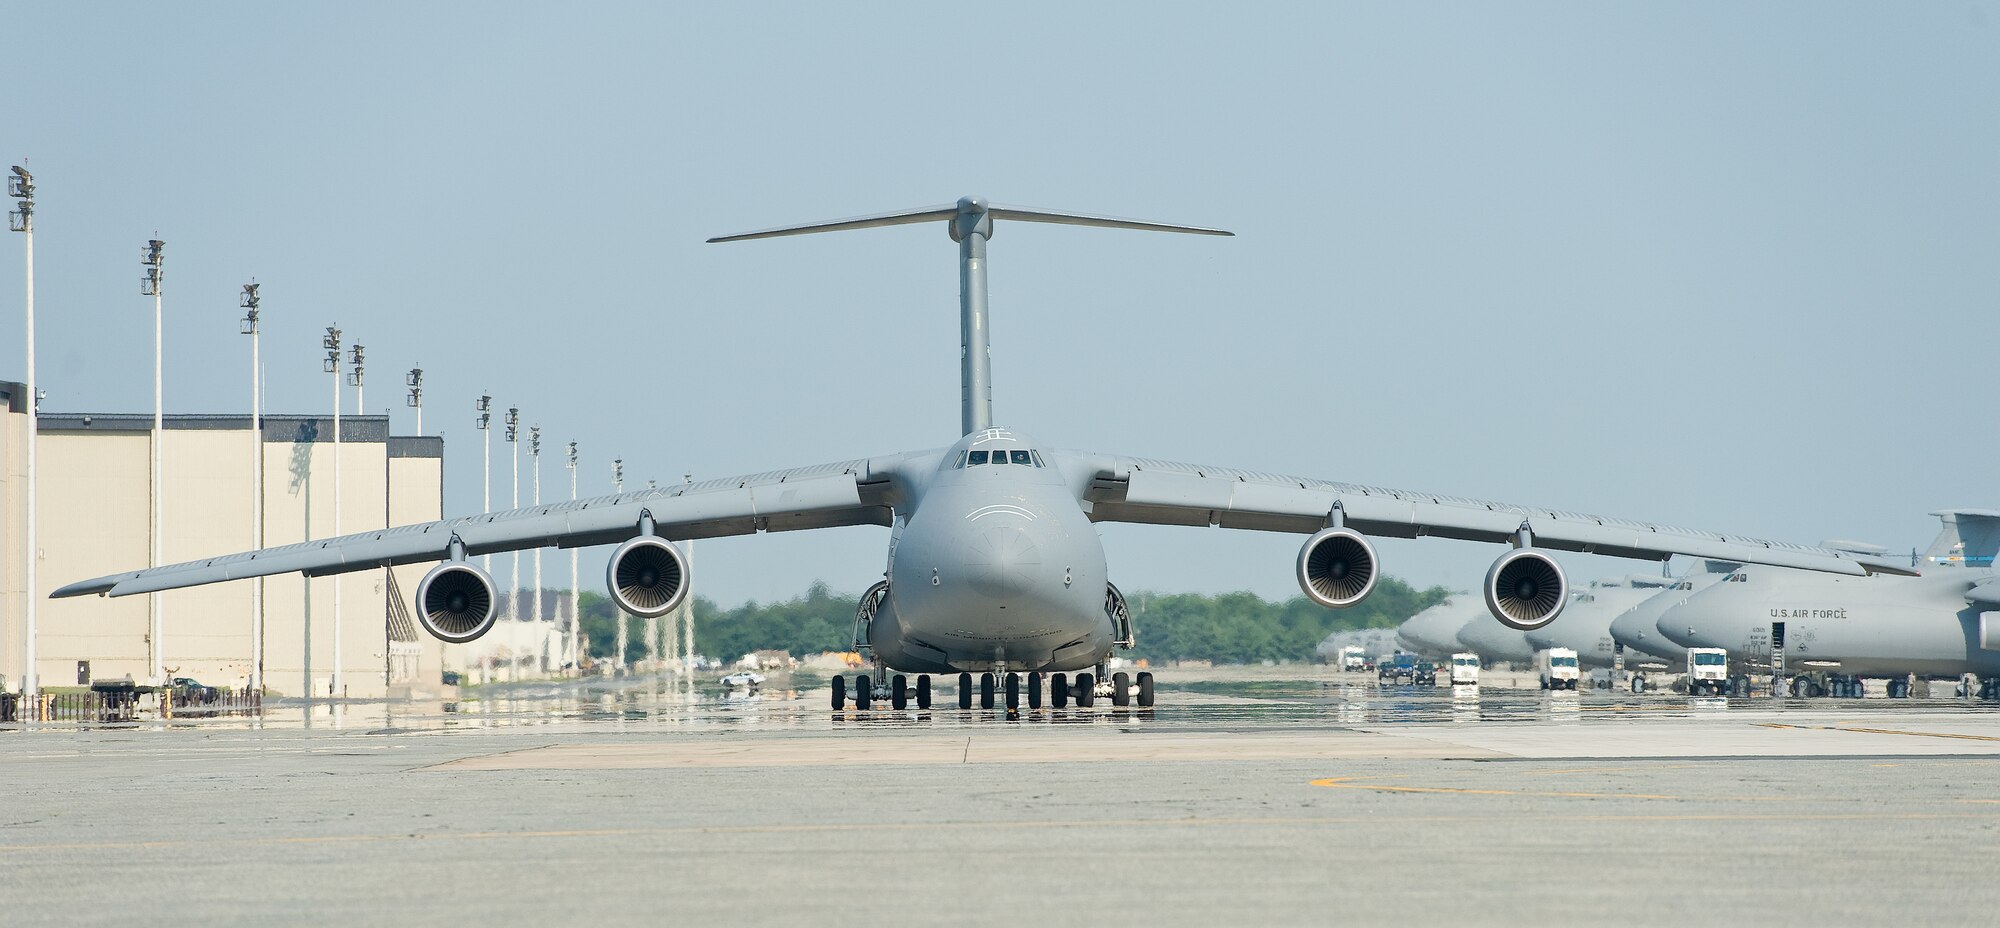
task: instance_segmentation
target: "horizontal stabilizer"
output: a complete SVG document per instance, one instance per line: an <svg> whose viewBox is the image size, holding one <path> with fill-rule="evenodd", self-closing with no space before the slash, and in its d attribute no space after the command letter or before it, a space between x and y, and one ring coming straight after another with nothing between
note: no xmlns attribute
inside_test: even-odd
<svg viewBox="0 0 2000 928"><path fill-rule="evenodd" d="M1233 237L1233 233L1225 230L1094 215L1068 213L1019 207L996 205L989 206L988 213L996 219L1014 219L1046 223L1211 235Z"/></svg>
<svg viewBox="0 0 2000 928"><path fill-rule="evenodd" d="M944 206L912 209L896 212L756 231L716 237L706 240L709 244L795 235L899 225L935 220L947 220L958 213L958 206L949 204Z"/></svg>
<svg viewBox="0 0 2000 928"><path fill-rule="evenodd" d="M980 213L993 220L1006 219L1044 223L1223 236L1233 236L1232 232L1210 228L1107 216L991 204L977 197L966 197L954 204L760 230L710 238L707 243L720 243L816 233L880 227L939 220L949 221L962 215L976 219Z"/></svg>

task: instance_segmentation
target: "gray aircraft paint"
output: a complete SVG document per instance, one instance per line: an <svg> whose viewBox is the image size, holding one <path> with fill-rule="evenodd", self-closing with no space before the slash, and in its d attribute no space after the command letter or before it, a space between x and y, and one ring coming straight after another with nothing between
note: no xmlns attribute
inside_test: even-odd
<svg viewBox="0 0 2000 928"><path fill-rule="evenodd" d="M1432 658L1448 658L1451 654L1464 650L1456 635L1469 621L1478 618L1490 621L1482 598L1478 595L1459 593L1422 610L1400 625L1395 632L1398 648Z"/></svg>
<svg viewBox="0 0 2000 928"><path fill-rule="evenodd" d="M1684 647L1722 647L1753 662L1769 660L1771 622L1786 622L1786 662L1790 668L1821 668L1850 674L1952 676L1964 673L2000 674L2000 586L1991 567L1951 566L1968 563L1990 564L1995 547L2000 547L2000 514L1989 510L1949 510L1938 513L1946 527L1929 555L1938 566L1920 577L1841 578L1752 566L1689 596L1685 602L1665 611L1655 625L1659 632Z"/></svg>
<svg viewBox="0 0 2000 928"><path fill-rule="evenodd" d="M1617 616L1610 625L1613 640L1626 646L1628 668L1655 664L1671 668L1685 665L1686 649L1660 633L1657 622L1667 610L1685 602L1692 593L1721 581L1742 565L1704 560L1698 562L1670 586Z"/></svg>
<svg viewBox="0 0 2000 928"><path fill-rule="evenodd" d="M1526 633L1504 625L1486 613L1483 607L1461 627L1457 635L1458 642L1466 649L1479 654L1485 663L1510 662L1519 665L1524 665L1534 660L1534 649L1527 640Z"/></svg>
<svg viewBox="0 0 2000 928"><path fill-rule="evenodd" d="M1113 634L1104 552L1092 523L1102 521L1220 527L1311 534L1334 525L1371 535L1411 538L1427 535L1655 560L1676 554L1732 558L1852 575L1905 570L1893 561L1827 549L1544 508L1237 469L1039 447L1018 433L993 428L987 360L984 246L997 219L1217 235L1221 230L996 205L971 196L949 205L722 237L729 241L942 220L961 249L962 437L949 448L903 453L387 529L100 577L64 586L52 596L127 595L293 571L319 576L425 561L455 561L522 548L619 544L649 533L671 540L870 524L890 527L886 592L869 635L881 663L902 670L1070 670L1090 667L1111 655ZM973 465L967 458L980 451L1007 450L1008 464Z"/></svg>
<svg viewBox="0 0 2000 928"><path fill-rule="evenodd" d="M1557 619L1542 628L1525 633L1528 644L1538 650L1559 647L1576 650L1580 665L1586 668L1609 668L1615 665L1610 625L1619 615L1655 596L1674 581L1660 577L1632 576L1603 579L1573 594L1572 601Z"/></svg>

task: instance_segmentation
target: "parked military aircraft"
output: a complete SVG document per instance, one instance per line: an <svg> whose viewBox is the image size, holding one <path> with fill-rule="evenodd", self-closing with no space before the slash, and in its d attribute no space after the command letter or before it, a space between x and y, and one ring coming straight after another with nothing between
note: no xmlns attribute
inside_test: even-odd
<svg viewBox="0 0 2000 928"><path fill-rule="evenodd" d="M1481 610L1466 621L1457 633L1457 640L1464 649L1478 653L1487 666L1504 661L1524 666L1534 660L1534 647L1528 643L1525 631L1494 620L1490 613Z"/></svg>
<svg viewBox="0 0 2000 928"><path fill-rule="evenodd" d="M607 586L619 607L642 616L663 615L689 595L689 564L673 540L864 524L890 527L886 579L866 591L857 617L878 667L874 677L857 680L858 707L885 693L898 708L907 700L906 678L888 670L916 672L918 705L930 703L929 674L959 672L959 705L969 706L973 672L981 672L980 704L990 707L998 677L1012 707L1025 670L1030 708L1039 704L1046 672L1052 701L1152 701L1151 677L1104 679L1107 659L1134 639L1123 596L1110 582L1094 521L1223 527L1307 534L1293 568L1305 595L1328 608L1354 605L1370 594L1381 573L1369 536L1435 536L1514 545L1494 562L1483 584L1483 600L1499 621L1527 630L1554 620L1567 599L1567 581L1551 549L1650 559L1687 554L1859 575L1905 569L1892 562L1823 549L1547 509L1227 468L1052 448L992 422L987 320L986 247L999 220L1220 235L1222 230L997 205L972 196L947 205L720 237L717 242L939 221L960 248L963 416L958 440L944 447L406 526L101 577L64 586L54 596L127 595L291 571L320 575L439 560L414 593L419 621L447 643L475 640L493 625L497 598L492 581L471 559L475 555L541 546L617 545L607 564ZM846 700L844 680L832 688L836 708Z"/></svg>
<svg viewBox="0 0 2000 928"><path fill-rule="evenodd" d="M1655 626L1662 635L1685 647L1721 647L1754 663L1771 661L1773 623L1785 623L1784 648L1788 671L1809 671L1826 679L1805 685L1851 693L1859 676L1890 676L1892 695L1904 695L1901 679L1911 675L1952 678L1968 673L2000 679L2000 580L1991 564L2000 547L2000 511L1961 509L1935 512L1944 528L1923 559L1937 568L1917 577L1838 578L1822 574L1746 566L1662 613ZM1996 696L1994 678L1982 686L1982 696Z"/></svg>
<svg viewBox="0 0 2000 928"><path fill-rule="evenodd" d="M1432 659L1447 659L1454 653L1465 650L1458 640L1458 633L1470 620L1491 621L1482 601L1469 595L1456 594L1417 613L1396 628L1396 641L1400 648Z"/></svg>
<svg viewBox="0 0 2000 928"><path fill-rule="evenodd" d="M1574 594L1570 605L1557 619L1538 629L1525 632L1526 641L1533 649L1567 648L1575 651L1583 668L1612 668L1615 662L1614 643L1610 635L1610 625L1618 615L1658 594L1674 581L1663 577L1636 575L1635 576L1603 579Z"/></svg>

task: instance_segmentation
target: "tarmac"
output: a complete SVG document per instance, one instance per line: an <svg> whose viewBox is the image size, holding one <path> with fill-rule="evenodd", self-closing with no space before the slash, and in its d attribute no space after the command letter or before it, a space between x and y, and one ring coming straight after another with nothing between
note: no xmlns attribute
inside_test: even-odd
<svg viewBox="0 0 2000 928"><path fill-rule="evenodd" d="M1244 673L1162 674L1156 709L830 711L824 687L732 699L655 684L490 686L450 704L274 706L263 717L0 729L0 912L16 924L673 924L1296 924L1420 922L1488 925L1891 922L1988 924L2000 900L1991 857L2000 847L2000 706L1961 699L1725 699L1390 687L1317 668L1271 668Z"/></svg>

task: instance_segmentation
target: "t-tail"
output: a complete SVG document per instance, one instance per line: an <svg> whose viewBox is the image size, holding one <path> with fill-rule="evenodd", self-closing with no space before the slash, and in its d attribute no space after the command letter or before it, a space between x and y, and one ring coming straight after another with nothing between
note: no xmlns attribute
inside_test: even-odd
<svg viewBox="0 0 2000 928"><path fill-rule="evenodd" d="M2000 552L2000 510L1972 509L1949 509L1930 513L1943 521L1941 532L1924 556L1923 563L1932 565L1989 568L1995 566L1995 555Z"/></svg>
<svg viewBox="0 0 2000 928"><path fill-rule="evenodd" d="M1141 230L1229 236L1234 233L1217 229L991 204L979 197L963 197L954 204L755 231L708 239L714 243L944 220L951 239L959 244L961 281L962 389L962 435L993 427L987 302L986 249L996 219Z"/></svg>

